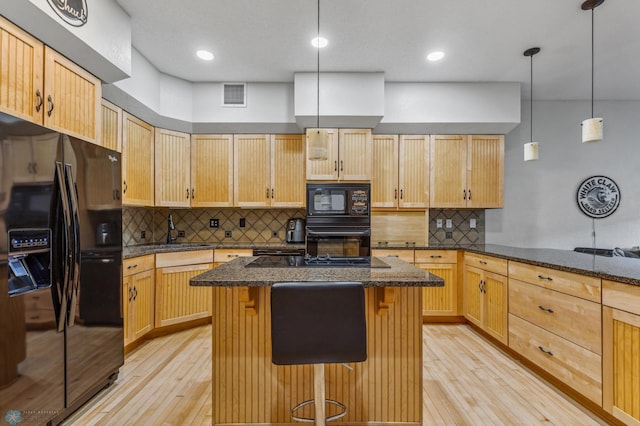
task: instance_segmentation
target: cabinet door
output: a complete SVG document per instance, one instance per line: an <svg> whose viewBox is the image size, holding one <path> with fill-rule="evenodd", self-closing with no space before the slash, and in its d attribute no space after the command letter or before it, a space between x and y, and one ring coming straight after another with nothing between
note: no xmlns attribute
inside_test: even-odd
<svg viewBox="0 0 640 426"><path fill-rule="evenodd" d="M327 133L327 146L313 146L313 134L318 129L307 129L306 136L306 176L307 180L338 180L338 129L324 129Z"/></svg>
<svg viewBox="0 0 640 426"><path fill-rule="evenodd" d="M373 161L371 187L371 208L396 208L398 205L398 158L399 152L398 139L398 135L374 135L372 140L373 150Z"/></svg>
<svg viewBox="0 0 640 426"><path fill-rule="evenodd" d="M463 208L467 206L466 200L467 196L466 182L467 178L467 136L459 135L431 135L430 176L430 208Z"/></svg>
<svg viewBox="0 0 640 426"><path fill-rule="evenodd" d="M53 50L45 46L45 75L44 79L45 107L44 122L45 126L88 141L99 144L101 112L101 101L102 93L100 80Z"/></svg>
<svg viewBox="0 0 640 426"><path fill-rule="evenodd" d="M474 135L470 137L468 150L467 167L467 206L477 208L503 208L503 201L504 147L504 137L500 135Z"/></svg>
<svg viewBox="0 0 640 426"><path fill-rule="evenodd" d="M191 198L190 171L190 138L189 134L161 129L155 129L155 205L167 207L189 207Z"/></svg>
<svg viewBox="0 0 640 426"><path fill-rule="evenodd" d="M372 156L372 135L370 129L339 129L339 179L346 181L371 181Z"/></svg>
<svg viewBox="0 0 640 426"><path fill-rule="evenodd" d="M154 128L148 124L125 112L123 116L123 166L122 171L123 205L154 206Z"/></svg>
<svg viewBox="0 0 640 426"><path fill-rule="evenodd" d="M0 16L0 65L1 71L0 86L0 110L14 116L40 124L43 122L43 103L44 97L43 78L44 48L42 43Z"/></svg>
<svg viewBox="0 0 640 426"><path fill-rule="evenodd" d="M201 318L205 318L211 315L212 297L212 287L193 287L189 285L189 279L212 268L212 264L200 264L192 265L160 268L156 270L156 298L155 323L156 327L161 327Z"/></svg>
<svg viewBox="0 0 640 426"><path fill-rule="evenodd" d="M101 107L101 111L102 115L101 120L101 131L100 144L106 148L111 149L118 152L122 152L122 117L123 113L122 109L103 99L102 98Z"/></svg>
<svg viewBox="0 0 640 426"><path fill-rule="evenodd" d="M482 328L482 306L483 294L481 291L482 271L473 267L465 266L464 271L464 316L471 322Z"/></svg>
<svg viewBox="0 0 640 426"><path fill-rule="evenodd" d="M453 316L458 315L457 302L457 264L418 264L419 267L444 279L444 287L423 287L423 316Z"/></svg>
<svg viewBox="0 0 640 426"><path fill-rule="evenodd" d="M306 204L305 195L305 148L304 135L297 135L271 135L271 206L299 208L303 208Z"/></svg>
<svg viewBox="0 0 640 426"><path fill-rule="evenodd" d="M483 276L484 286L483 284L484 295L483 300L484 305L483 314L483 329L491 335L503 343L507 344L508 329L507 328L508 306L508 293L507 278L504 276L484 271Z"/></svg>
<svg viewBox="0 0 640 426"><path fill-rule="evenodd" d="M134 305L130 311L132 328L131 333L133 340L137 340L153 329L154 325L154 270L143 271L129 277L131 280L131 300L129 303Z"/></svg>
<svg viewBox="0 0 640 426"><path fill-rule="evenodd" d="M241 207L260 207L269 206L271 201L270 172L270 139L269 135L234 135L234 205Z"/></svg>
<svg viewBox="0 0 640 426"><path fill-rule="evenodd" d="M399 195L399 208L429 208L429 137L425 135L401 135L399 143L399 171L398 180L400 192Z"/></svg>
<svg viewBox="0 0 640 426"><path fill-rule="evenodd" d="M233 207L233 135L192 135L191 144L191 188L192 196L191 207Z"/></svg>
<svg viewBox="0 0 640 426"><path fill-rule="evenodd" d="M133 328L132 321L133 323L132 311L133 307L132 298L132 276L124 276L122 283L122 305L123 313L124 335L124 345L127 345L133 341Z"/></svg>

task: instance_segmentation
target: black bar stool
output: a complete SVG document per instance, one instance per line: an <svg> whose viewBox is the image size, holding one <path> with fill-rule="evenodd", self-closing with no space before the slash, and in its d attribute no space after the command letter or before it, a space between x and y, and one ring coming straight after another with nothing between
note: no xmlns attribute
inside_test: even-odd
<svg viewBox="0 0 640 426"><path fill-rule="evenodd" d="M347 409L344 404L337 401L325 399L324 363L335 363L361 362L367 359L366 342L366 327L364 289L362 283L356 282L286 282L273 284L271 291L271 322L272 362L277 365L314 364L314 399L302 402L291 409L291 419L306 422L314 422L318 425L324 425L326 421L335 420L346 415ZM315 419L296 416L296 410L313 403L315 410ZM325 410L325 402L338 406L343 411L326 419Z"/></svg>

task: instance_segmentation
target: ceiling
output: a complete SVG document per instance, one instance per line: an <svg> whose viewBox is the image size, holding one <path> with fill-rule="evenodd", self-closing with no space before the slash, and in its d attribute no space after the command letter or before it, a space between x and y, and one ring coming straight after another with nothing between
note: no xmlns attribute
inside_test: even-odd
<svg viewBox="0 0 640 426"><path fill-rule="evenodd" d="M534 99L591 99L591 11L581 11L581 0L320 0L320 33L329 40L329 46L320 51L320 70L338 72L383 71L387 82L522 82L524 98L529 99L530 59L522 54L529 47L540 46L541 52L533 58ZM133 46L161 72L193 82L293 82L294 72L316 72L317 51L309 44L317 30L317 0L115 0L131 17ZM595 99L640 101L640 0L608 0L595 10ZM204 62L194 57L197 49L210 49L215 55L213 62ZM447 56L438 63L426 62L426 54L433 50L444 50Z"/></svg>

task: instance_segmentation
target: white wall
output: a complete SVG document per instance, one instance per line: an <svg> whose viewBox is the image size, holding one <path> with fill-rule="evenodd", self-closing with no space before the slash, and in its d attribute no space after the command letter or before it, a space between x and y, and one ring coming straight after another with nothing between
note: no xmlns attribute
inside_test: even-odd
<svg viewBox="0 0 640 426"><path fill-rule="evenodd" d="M523 162L523 143L530 141L529 101L522 103L522 123L505 137L505 204L503 210L486 210L486 242L525 247L572 249L577 246L592 247L592 220L581 212L576 203L577 186L586 178L593 175L604 175L614 180L620 188L621 202L617 211L607 218L595 220L596 234L596 246L604 248L638 246L640 240L640 102L624 102L602 101L595 103L595 115L604 117L604 141L590 144L582 144L580 122L590 116L590 103L578 101L541 101L533 103L534 121L533 138L540 143L540 160L533 162Z"/></svg>

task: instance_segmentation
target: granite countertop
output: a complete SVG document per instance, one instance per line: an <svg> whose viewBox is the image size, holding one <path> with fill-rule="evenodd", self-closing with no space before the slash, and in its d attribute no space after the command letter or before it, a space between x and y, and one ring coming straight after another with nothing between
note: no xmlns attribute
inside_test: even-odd
<svg viewBox="0 0 640 426"><path fill-rule="evenodd" d="M183 251L188 251L212 249L296 249L305 248L305 244L269 243L258 244L244 243L178 243L170 244L162 243L123 247L123 259L126 259L150 254Z"/></svg>
<svg viewBox="0 0 640 426"><path fill-rule="evenodd" d="M386 258L382 259L390 268L325 267L255 268L246 268L245 265L257 258L252 256L237 258L218 267L205 272L191 279L189 283L193 286L270 286L277 282L302 281L353 281L362 282L365 287L409 286L414 287L438 287L444 285L444 281L438 277L397 258Z"/></svg>

